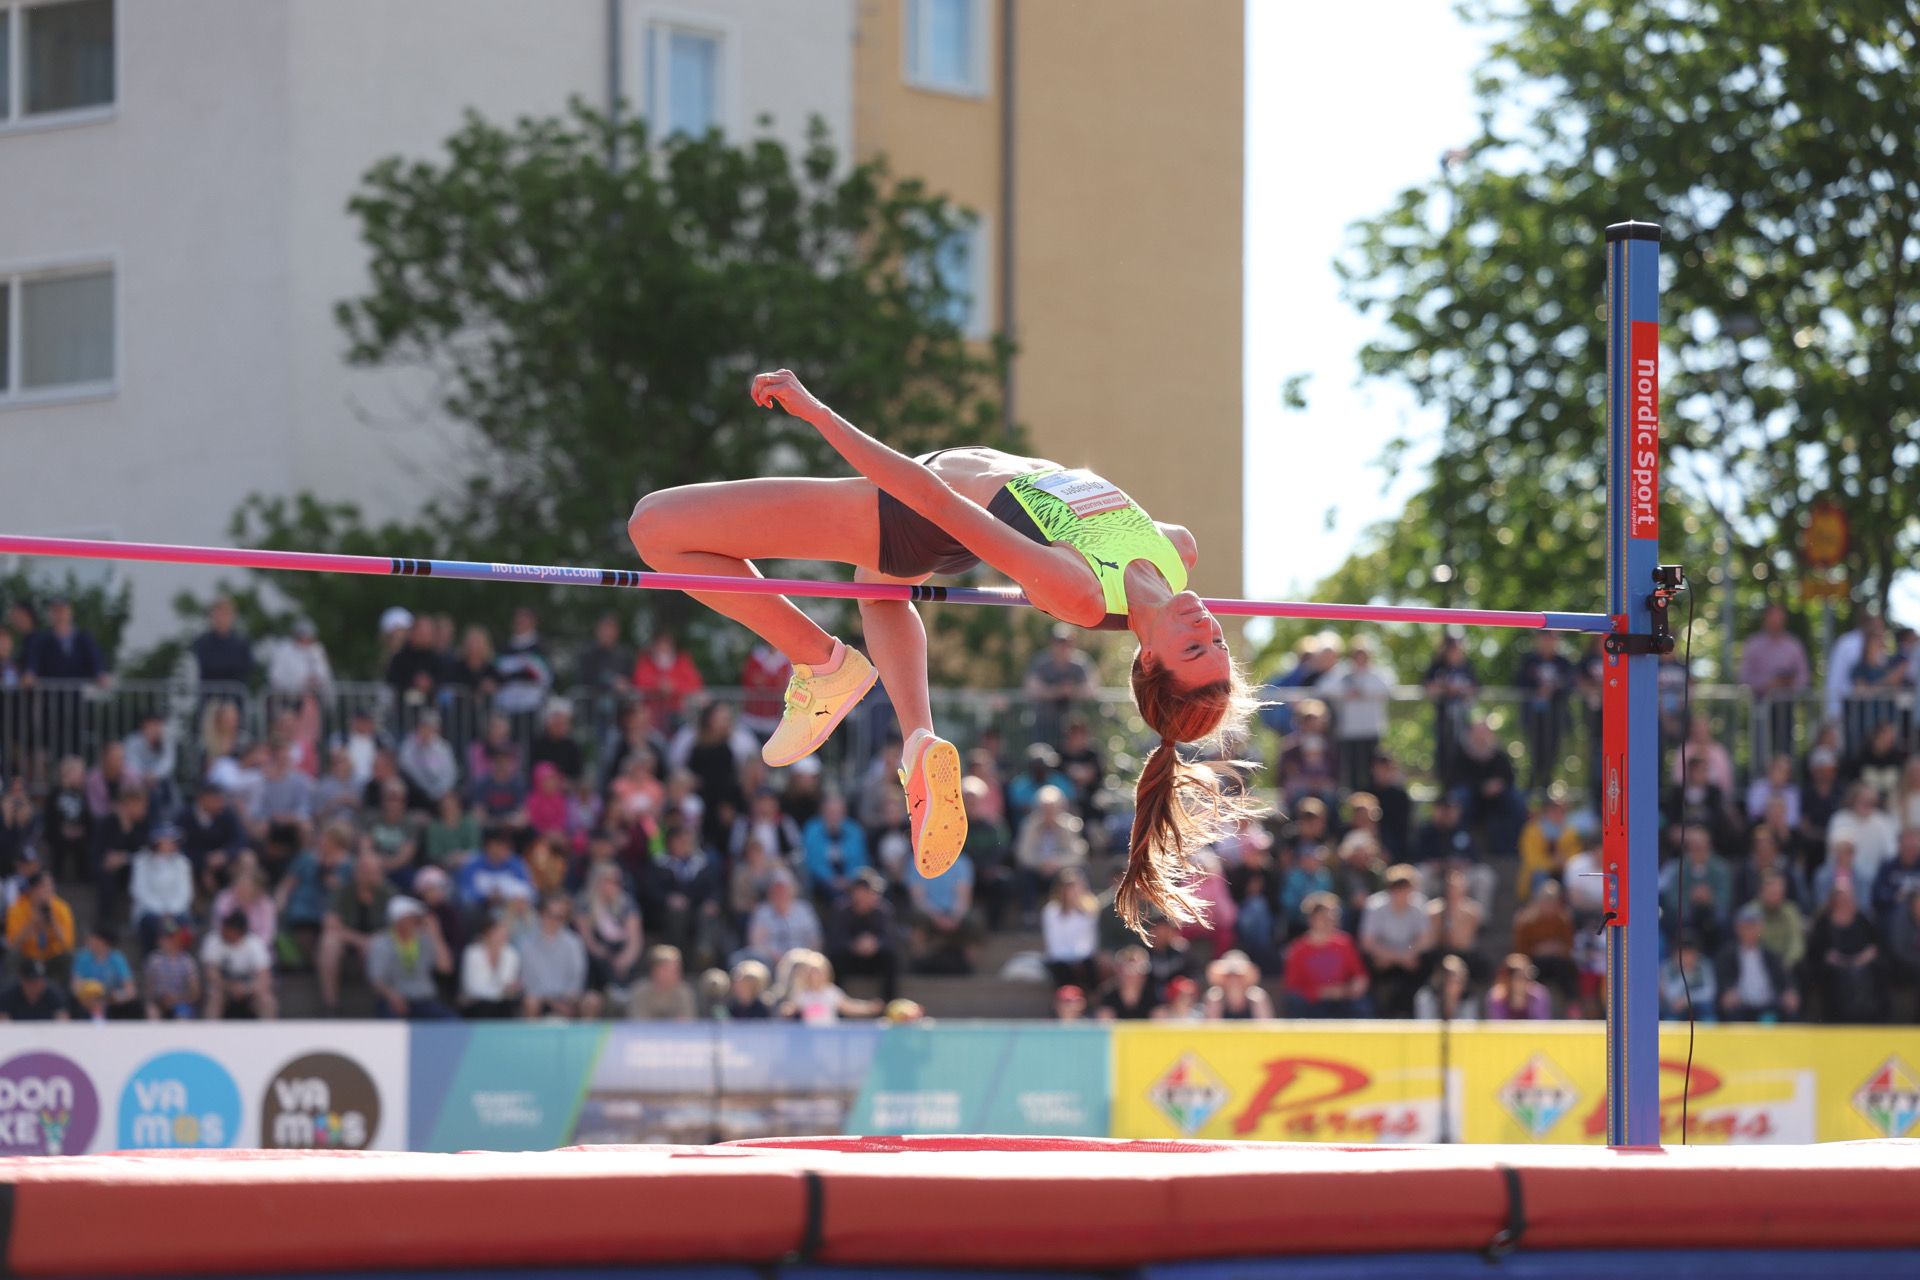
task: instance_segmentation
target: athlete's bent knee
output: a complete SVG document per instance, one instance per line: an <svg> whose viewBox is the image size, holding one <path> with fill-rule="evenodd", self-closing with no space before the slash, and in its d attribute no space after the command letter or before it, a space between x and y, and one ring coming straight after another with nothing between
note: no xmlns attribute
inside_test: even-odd
<svg viewBox="0 0 1920 1280"><path fill-rule="evenodd" d="M656 558L671 553L671 520L662 491L644 495L635 506L627 525L630 539L636 551L643 561L652 564Z"/></svg>

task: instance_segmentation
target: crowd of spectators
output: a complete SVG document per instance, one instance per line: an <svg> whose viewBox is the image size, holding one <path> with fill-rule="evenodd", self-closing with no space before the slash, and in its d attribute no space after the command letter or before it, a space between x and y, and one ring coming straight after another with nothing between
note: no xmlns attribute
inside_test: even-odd
<svg viewBox="0 0 1920 1280"><path fill-rule="evenodd" d="M663 633L636 650L611 616L578 648L549 648L532 610L519 610L499 646L485 629L392 608L382 620L384 696L348 705L314 627L255 642L220 601L191 647L200 687L190 717L153 713L123 736L96 735L60 701L110 678L100 649L58 601L43 616L16 604L0 631L0 849L9 973L0 1016L272 1018L288 973L311 973L319 1011L413 1018L912 1017L905 977L972 974L991 935L1034 939L1006 968L1051 982L1060 1018L1440 1017L1510 1019L1597 1015L1604 995L1597 824L1586 787L1563 785L1573 744L1596 737L1601 658L1543 632L1505 676L1507 719L1487 716L1478 658L1460 639L1444 637L1420 681L1431 718L1430 755L1403 760L1387 749L1398 681L1369 637L1312 636L1269 681L1254 738L1220 750L1267 766L1244 779L1274 803L1194 859L1204 923L1150 922L1146 940L1124 934L1110 907L1131 818L1126 744L1086 719L1097 668L1062 627L1029 665L1023 741L987 729L962 742L970 839L952 871L930 882L913 871L906 808L893 774L898 736L878 728L870 756L766 770L757 745L778 715L788 670L778 654L756 646L732 680L740 699L709 698L698 666ZM1687 722L1685 669L1663 662L1663 1008L1704 1018L1865 1022L1912 1017L1920 981L1920 760L1908 757L1916 644L1869 617L1836 643L1805 751L1768 757L1747 777L1704 715ZM1812 664L1776 609L1746 644L1741 671L1766 743L1789 743L1809 704ZM860 713L880 727L891 719L880 693Z"/></svg>

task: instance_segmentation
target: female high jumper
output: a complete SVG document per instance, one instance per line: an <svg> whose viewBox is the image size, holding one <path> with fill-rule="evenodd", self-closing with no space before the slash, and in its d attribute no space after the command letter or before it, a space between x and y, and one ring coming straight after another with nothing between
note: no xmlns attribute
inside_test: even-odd
<svg viewBox="0 0 1920 1280"><path fill-rule="evenodd" d="M1187 890L1189 856L1239 818L1243 802L1224 790L1214 770L1180 760L1175 747L1242 725L1250 704L1218 622L1186 585L1198 548L1187 528L1155 522L1119 488L1091 473L983 447L949 448L913 460L878 442L835 413L785 369L755 376L750 391L756 405L780 408L811 425L860 475L855 478L764 478L690 485L648 494L634 509L628 532L641 559L658 571L756 577L755 558L810 559L851 564L859 582L920 584L933 574L960 574L983 561L1016 582L1034 606L1062 621L1089 628L1120 618L1139 641L1130 679L1138 711L1160 740L1146 758L1139 779L1128 866L1115 899L1121 918L1139 928L1151 906L1181 921L1198 918L1200 906ZM753 630L794 664L783 717L762 751L768 766L787 766L817 750L878 679L884 680L905 741L900 776L909 802L916 867L928 878L942 874L959 855L967 832L959 752L934 733L927 679L925 630L913 604L903 601L860 602L868 658L829 635L784 597L695 592L701 603Z"/></svg>

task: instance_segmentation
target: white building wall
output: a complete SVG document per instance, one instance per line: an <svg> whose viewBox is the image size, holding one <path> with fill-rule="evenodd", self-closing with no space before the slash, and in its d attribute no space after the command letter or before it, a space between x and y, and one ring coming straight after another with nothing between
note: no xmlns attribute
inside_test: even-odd
<svg viewBox="0 0 1920 1280"><path fill-rule="evenodd" d="M0 265L98 254L114 258L119 280L119 379L113 396L53 406L0 408L0 530L220 544L232 509L250 492L297 493L360 503L373 518L405 515L438 490L472 445L464 430L435 413L431 383L418 371L349 369L332 308L364 286L364 254L345 206L367 167L390 153L432 158L468 108L494 119L560 111L573 94L604 108L609 64L607 0L118 0L118 101L111 120L82 126L0 133ZM820 116L844 153L852 132L853 0L621 0L623 87L630 102L645 104L644 39L651 23L676 22L726 34L731 130L751 135L764 114L790 145L803 140L809 116ZM212 583L210 570L128 567L136 593L132 643L142 645L172 631L171 595Z"/></svg>

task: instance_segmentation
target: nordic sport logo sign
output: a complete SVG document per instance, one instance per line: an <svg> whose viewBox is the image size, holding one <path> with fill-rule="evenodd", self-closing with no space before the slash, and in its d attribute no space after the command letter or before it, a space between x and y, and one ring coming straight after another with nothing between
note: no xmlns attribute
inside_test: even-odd
<svg viewBox="0 0 1920 1280"><path fill-rule="evenodd" d="M223 1148L235 1145L241 1121L240 1091L228 1071L212 1058L190 1050L160 1054L144 1063L131 1077L120 1095L118 1145L124 1149Z"/></svg>
<svg viewBox="0 0 1920 1280"><path fill-rule="evenodd" d="M87 1074L76 1064L60 1054L38 1051L21 1054L0 1065L0 1156L80 1154L88 1149L98 1124L100 1111L97 1093Z"/></svg>
<svg viewBox="0 0 1920 1280"><path fill-rule="evenodd" d="M268 1148L359 1150L369 1147L380 1125L381 1101L376 1085L361 1064L338 1054L323 1052L303 1056L284 1065L269 1082L262 1104L261 1144Z"/></svg>
<svg viewBox="0 0 1920 1280"><path fill-rule="evenodd" d="M1630 522L1629 535L1634 538L1657 538L1659 489L1658 324L1642 321L1631 324L1630 365L1628 375Z"/></svg>
<svg viewBox="0 0 1920 1280"><path fill-rule="evenodd" d="M538 580L556 579L566 581L599 582L602 574L598 569L576 567L523 565L492 562L489 568L498 576Z"/></svg>

